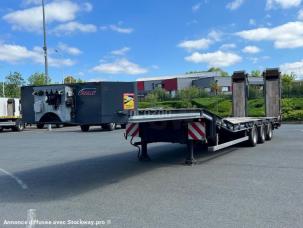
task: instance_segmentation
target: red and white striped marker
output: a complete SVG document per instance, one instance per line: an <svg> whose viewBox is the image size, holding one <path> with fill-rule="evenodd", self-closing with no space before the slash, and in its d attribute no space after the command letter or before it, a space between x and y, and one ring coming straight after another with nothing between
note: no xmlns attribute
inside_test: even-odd
<svg viewBox="0 0 303 228"><path fill-rule="evenodd" d="M126 129L126 130L125 134L126 140L128 136L135 137L139 137L139 124L131 123L129 124L127 124Z"/></svg>
<svg viewBox="0 0 303 228"><path fill-rule="evenodd" d="M188 139L191 140L198 141L202 141L206 139L206 135L205 124L204 122L193 122L188 124Z"/></svg>

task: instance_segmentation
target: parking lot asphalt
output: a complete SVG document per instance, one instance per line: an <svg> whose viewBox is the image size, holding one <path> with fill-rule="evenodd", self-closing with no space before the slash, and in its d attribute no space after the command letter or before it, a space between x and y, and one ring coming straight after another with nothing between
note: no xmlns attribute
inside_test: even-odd
<svg viewBox="0 0 303 228"><path fill-rule="evenodd" d="M152 162L138 162L136 158L137 149L131 146L123 137L123 130L108 132L95 129L91 132L83 133L76 127L57 129L52 131L29 129L23 132L4 132L0 134L0 227L25 227L25 225L5 225L4 222L34 220L56 222L62 221L63 225L45 225L31 224L27 227L163 227L303 227L303 125L285 125L275 132L273 140L255 148L237 147L230 148L215 154L197 151L198 164L193 166L183 166L186 147L178 144L157 144L148 146ZM87 221L94 221L94 226L87 225ZM103 223L96 226L96 221ZM71 226L66 223L76 223Z"/></svg>

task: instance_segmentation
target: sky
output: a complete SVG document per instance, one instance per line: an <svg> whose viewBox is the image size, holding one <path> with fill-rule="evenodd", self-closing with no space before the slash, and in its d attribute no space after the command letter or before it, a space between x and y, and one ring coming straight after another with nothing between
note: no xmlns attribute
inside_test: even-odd
<svg viewBox="0 0 303 228"><path fill-rule="evenodd" d="M281 71L287 73L295 73L298 79L303 78L303 0L160 0L45 0L49 65L49 74L53 82L61 82L65 76L70 75L86 81L132 81L138 78L166 75L180 74L191 71L199 71L206 70L211 67L219 67L230 73L239 70L252 71L275 67L280 67ZM44 72L42 16L41 0L1 0L0 5L0 81L11 72L20 72L26 80L34 72Z"/></svg>

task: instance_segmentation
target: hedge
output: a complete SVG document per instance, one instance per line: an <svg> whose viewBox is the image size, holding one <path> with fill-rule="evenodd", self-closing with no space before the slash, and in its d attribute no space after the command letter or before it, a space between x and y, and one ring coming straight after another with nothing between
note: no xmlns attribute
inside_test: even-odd
<svg viewBox="0 0 303 228"><path fill-rule="evenodd" d="M189 108L193 107L200 108L204 108L209 110L223 117L232 116L232 101L228 99L220 98L195 98L191 102L180 100L157 102L154 104L147 102L140 102L139 105L140 108ZM303 121L303 98L286 98L282 100L282 112L283 120L290 121ZM248 107L248 115L252 117L261 117L265 116L264 99L253 99L249 100Z"/></svg>

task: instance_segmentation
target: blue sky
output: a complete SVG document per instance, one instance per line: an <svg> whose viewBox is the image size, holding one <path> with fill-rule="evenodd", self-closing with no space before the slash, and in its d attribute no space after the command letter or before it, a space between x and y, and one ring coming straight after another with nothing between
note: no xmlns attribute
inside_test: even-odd
<svg viewBox="0 0 303 228"><path fill-rule="evenodd" d="M269 67L280 67L283 72L295 72L299 78L303 73L303 0L192 0L146 0L142 1L134 0L46 0L46 5L50 74L54 82L61 82L64 76L69 75L89 81L98 80L128 81L144 77L178 74L196 70L205 70L213 66L222 68L231 73L236 70L243 70L250 71L256 69L262 70ZM36 72L44 72L42 46L43 46L41 0L12 0L0 2L0 80L10 72L17 71L21 72L25 78Z"/></svg>

